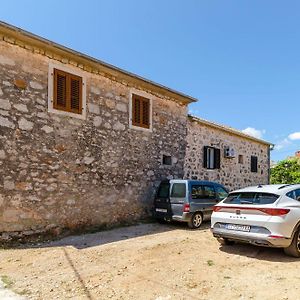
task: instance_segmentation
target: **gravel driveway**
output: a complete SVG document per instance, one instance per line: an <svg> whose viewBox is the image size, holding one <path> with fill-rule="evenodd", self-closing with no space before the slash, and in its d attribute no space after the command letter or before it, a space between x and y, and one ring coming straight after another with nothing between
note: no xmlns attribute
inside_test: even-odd
<svg viewBox="0 0 300 300"><path fill-rule="evenodd" d="M200 230L192 231L182 224L161 225L157 224L142 224L98 233L69 237L53 242L36 246L28 245L18 249L0 250L0 275L10 279L11 285L10 289L30 299L151 299L155 300L188 299L299 299L300 267L300 260L285 256L280 249L260 248L248 245L220 246L210 233L209 224L205 224Z"/></svg>

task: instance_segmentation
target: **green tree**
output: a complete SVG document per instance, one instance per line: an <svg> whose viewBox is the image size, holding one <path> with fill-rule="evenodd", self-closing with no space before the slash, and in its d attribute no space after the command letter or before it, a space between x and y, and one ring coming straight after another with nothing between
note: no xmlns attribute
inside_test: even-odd
<svg viewBox="0 0 300 300"><path fill-rule="evenodd" d="M280 161L275 167L271 168L271 175L270 180L272 184L289 184L300 183L300 160L298 159L288 159L286 160Z"/></svg>

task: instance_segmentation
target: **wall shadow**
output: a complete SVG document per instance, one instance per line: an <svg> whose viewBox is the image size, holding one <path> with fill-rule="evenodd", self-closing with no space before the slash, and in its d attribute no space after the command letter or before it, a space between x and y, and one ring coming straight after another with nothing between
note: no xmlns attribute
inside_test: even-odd
<svg viewBox="0 0 300 300"><path fill-rule="evenodd" d="M123 227L116 228L108 230L101 231L94 233L89 233L77 235L72 235L53 241L34 244L27 243L13 247L19 249L38 248L53 247L57 247L72 246L77 249L83 249L91 247L99 246L112 243L136 238L149 235L153 235L170 231L176 230L191 231L195 231L204 230L210 228L210 222L206 222L202 224L201 228L196 230L189 229L186 223L176 222L169 223L146 223L135 225Z"/></svg>

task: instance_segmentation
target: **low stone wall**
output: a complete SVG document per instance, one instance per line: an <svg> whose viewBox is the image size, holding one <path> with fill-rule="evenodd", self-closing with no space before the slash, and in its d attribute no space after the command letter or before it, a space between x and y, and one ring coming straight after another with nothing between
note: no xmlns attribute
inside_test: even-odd
<svg viewBox="0 0 300 300"><path fill-rule="evenodd" d="M130 83L119 83L103 76L85 72L87 97L87 118L83 120L48 112L47 96L48 90L48 74L49 64L52 60L46 56L1 41L0 46L0 232L3 238L8 238L12 235L33 234L54 229L58 232L63 228L72 229L94 227L134 221L148 214L155 187L162 178L182 177L186 144L186 106L153 93L153 128L151 132L129 129L129 107ZM172 155L173 166L162 166L162 154Z"/></svg>
<svg viewBox="0 0 300 300"><path fill-rule="evenodd" d="M185 164L185 177L191 179L206 180L218 182L226 186L230 191L252 185L263 184L268 184L269 176L269 146L244 137L235 135L231 133L189 119L188 124L187 146ZM214 169L210 170L203 167L203 156L204 146L212 146L221 150L221 156L220 169ZM227 146L234 148L237 156L233 158L224 158L224 148ZM251 172L251 156L258 156L258 173ZM239 163L238 158L239 154L243 156L243 162Z"/></svg>

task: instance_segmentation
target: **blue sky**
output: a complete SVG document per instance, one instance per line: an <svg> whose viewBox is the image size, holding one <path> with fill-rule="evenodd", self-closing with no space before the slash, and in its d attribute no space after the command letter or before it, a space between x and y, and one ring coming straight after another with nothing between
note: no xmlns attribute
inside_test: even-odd
<svg viewBox="0 0 300 300"><path fill-rule="evenodd" d="M215 1L188 0L182 1L172 0L154 0L150 1L132 0L85 0L19 1L11 0L1 2L0 16L1 20L102 60L197 98L199 102L190 106L191 114L240 129L277 144L271 155L274 160L282 159L300 149L299 101L300 95L300 1L237 0Z"/></svg>

